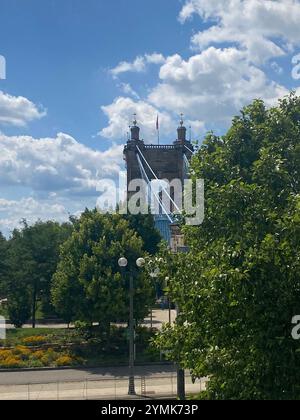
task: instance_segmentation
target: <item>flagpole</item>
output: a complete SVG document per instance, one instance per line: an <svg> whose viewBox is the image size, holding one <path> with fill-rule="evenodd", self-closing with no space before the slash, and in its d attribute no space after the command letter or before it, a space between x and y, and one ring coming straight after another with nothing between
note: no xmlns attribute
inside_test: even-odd
<svg viewBox="0 0 300 420"><path fill-rule="evenodd" d="M157 114L156 128L157 130L158 144L159 146L160 144L160 138L159 123L159 118Z"/></svg>

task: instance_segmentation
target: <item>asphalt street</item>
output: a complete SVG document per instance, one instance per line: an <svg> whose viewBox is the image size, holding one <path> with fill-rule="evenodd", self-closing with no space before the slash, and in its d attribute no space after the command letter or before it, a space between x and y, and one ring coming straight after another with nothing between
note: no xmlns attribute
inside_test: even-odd
<svg viewBox="0 0 300 420"><path fill-rule="evenodd" d="M94 381L118 378L128 378L128 367L110 367L108 368L83 368L79 369L47 370L24 371L8 372L0 372L0 385L15 385L38 384L44 384L60 382L69 382ZM171 374L176 372L174 365L151 365L149 366L135 366L135 372L136 376L141 377L166 376L164 375L170 376Z"/></svg>

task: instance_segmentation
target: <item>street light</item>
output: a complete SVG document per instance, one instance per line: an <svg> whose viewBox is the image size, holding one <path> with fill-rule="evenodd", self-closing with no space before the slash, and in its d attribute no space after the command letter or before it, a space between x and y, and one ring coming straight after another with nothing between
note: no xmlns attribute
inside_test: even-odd
<svg viewBox="0 0 300 420"><path fill-rule="evenodd" d="M130 278L129 291L130 299L129 334L129 386L128 395L136 395L135 389L134 370L134 334L133 303L134 291L133 276L130 270ZM118 264L121 269L125 269L128 265L128 260L123 257L118 260ZM136 259L136 264L138 268L142 268L145 264L145 260L142 258Z"/></svg>
<svg viewBox="0 0 300 420"><path fill-rule="evenodd" d="M128 263L128 260L125 258L120 258L118 261L118 263L119 267L123 268L127 267Z"/></svg>
<svg viewBox="0 0 300 420"><path fill-rule="evenodd" d="M138 259L137 259L136 263L137 267L141 268L145 265L145 261L146 262L144 258L140 258Z"/></svg>
<svg viewBox="0 0 300 420"><path fill-rule="evenodd" d="M150 272L150 276L154 281L160 274L160 270L159 268L155 268L154 270ZM150 324L152 330L153 327L153 308L151 307L150 320ZM156 299L158 299L157 286L156 288Z"/></svg>

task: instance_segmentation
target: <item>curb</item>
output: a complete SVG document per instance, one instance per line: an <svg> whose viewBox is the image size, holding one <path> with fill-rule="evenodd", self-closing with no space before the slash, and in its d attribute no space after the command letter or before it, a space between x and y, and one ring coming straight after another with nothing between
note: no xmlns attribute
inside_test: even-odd
<svg viewBox="0 0 300 420"><path fill-rule="evenodd" d="M109 368L128 367L128 363L124 364L119 364L111 366L110 364L105 364L94 366L73 366L55 367L33 368L26 368L6 369L0 369L0 373L29 372L38 372L57 371L72 370L87 369ZM171 362L152 362L150 363L135 363L136 368L137 367L150 366L171 366L175 364Z"/></svg>

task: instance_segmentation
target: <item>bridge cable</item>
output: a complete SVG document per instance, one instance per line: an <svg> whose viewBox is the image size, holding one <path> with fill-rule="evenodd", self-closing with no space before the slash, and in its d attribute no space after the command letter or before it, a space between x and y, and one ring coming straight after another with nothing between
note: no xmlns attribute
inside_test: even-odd
<svg viewBox="0 0 300 420"><path fill-rule="evenodd" d="M162 208L170 223L174 223L172 219L168 213L159 197L153 190L151 186L151 183L147 175L140 158L138 154L137 153L137 158L141 174L146 180L148 185L148 187L150 187L151 192L159 204Z"/></svg>
<svg viewBox="0 0 300 420"><path fill-rule="evenodd" d="M185 145L183 146L186 147L187 150L194 155L194 151L193 151L188 147Z"/></svg>
<svg viewBox="0 0 300 420"><path fill-rule="evenodd" d="M159 179L154 172L144 156L143 155L139 147L137 146L136 146L141 156L150 170L153 175L156 179L156 180L160 181ZM180 209L172 198L164 187L162 185L162 191L163 189L167 196L171 201L174 205L177 210L181 215L182 211L181 209Z"/></svg>

